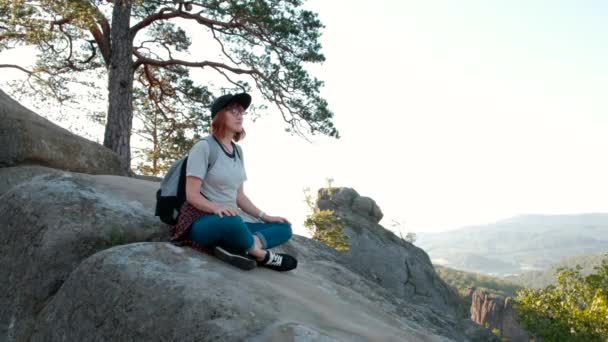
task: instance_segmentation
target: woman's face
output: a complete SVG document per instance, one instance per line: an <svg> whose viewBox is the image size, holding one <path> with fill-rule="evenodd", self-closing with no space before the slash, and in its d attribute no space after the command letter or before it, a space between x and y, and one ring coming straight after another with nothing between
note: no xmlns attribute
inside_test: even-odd
<svg viewBox="0 0 608 342"><path fill-rule="evenodd" d="M242 132L243 128L243 117L246 113L242 106L239 104L234 104L229 106L225 108L226 114L226 125L229 130L238 133Z"/></svg>

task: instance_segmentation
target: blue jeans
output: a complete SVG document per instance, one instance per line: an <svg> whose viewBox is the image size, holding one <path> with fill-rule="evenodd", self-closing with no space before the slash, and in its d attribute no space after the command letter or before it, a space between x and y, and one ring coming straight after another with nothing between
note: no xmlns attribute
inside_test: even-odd
<svg viewBox="0 0 608 342"><path fill-rule="evenodd" d="M190 238L204 246L211 247L218 245L236 251L250 251L254 246L254 234L259 237L263 249L268 249L282 244L288 241L292 235L292 230L290 225L286 223L254 223L244 222L240 216L220 216L213 214L211 215L205 215L199 218L192 224L190 232Z"/></svg>

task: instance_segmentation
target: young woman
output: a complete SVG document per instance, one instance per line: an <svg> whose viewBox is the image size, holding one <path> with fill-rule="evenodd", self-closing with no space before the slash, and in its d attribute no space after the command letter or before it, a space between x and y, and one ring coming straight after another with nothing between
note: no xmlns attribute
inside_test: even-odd
<svg viewBox="0 0 608 342"><path fill-rule="evenodd" d="M292 234L290 221L282 217L268 215L253 204L245 193L243 183L247 178L243 161L243 154L241 148L233 142L239 142L246 135L243 126L243 116L251 101L250 95L243 93L234 95L228 94L215 99L211 109L212 123L211 127L212 139L204 139L195 144L189 153L186 174L186 202L180 213L179 221L174 230L173 240L187 239L214 253L218 258L242 269L249 270L261 265L277 271L288 271L297 267L297 260L290 255L273 252L269 250L288 241ZM220 149L217 154L217 158L210 167L209 153L212 148Z"/></svg>

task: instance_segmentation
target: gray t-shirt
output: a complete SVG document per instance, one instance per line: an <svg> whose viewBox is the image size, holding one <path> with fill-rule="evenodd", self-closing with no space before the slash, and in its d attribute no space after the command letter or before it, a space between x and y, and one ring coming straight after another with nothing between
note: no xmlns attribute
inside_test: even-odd
<svg viewBox="0 0 608 342"><path fill-rule="evenodd" d="M201 193L209 200L219 205L237 208L237 192L239 188L247 178L243 161L242 149L239 154L235 148L231 156L226 153L212 138L206 140L202 140L196 143L189 152L186 172L186 176L191 176L196 177L202 180ZM208 169L209 163L209 152L210 148L217 148L217 159L212 167ZM257 222L256 219L248 215L239 209L239 215L247 222ZM210 144L216 144L216 146L210 146Z"/></svg>

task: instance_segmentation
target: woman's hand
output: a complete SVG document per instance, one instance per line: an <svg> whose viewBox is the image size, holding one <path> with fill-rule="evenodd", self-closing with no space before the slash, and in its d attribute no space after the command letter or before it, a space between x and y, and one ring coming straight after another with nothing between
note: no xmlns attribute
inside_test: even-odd
<svg viewBox="0 0 608 342"><path fill-rule="evenodd" d="M261 219L265 222L269 223L273 222L286 223L290 225L292 224L286 219L286 218L278 216L272 216L264 214Z"/></svg>
<svg viewBox="0 0 608 342"><path fill-rule="evenodd" d="M234 216L238 215L238 212L236 208L229 207L225 206L219 206L212 212L217 215L221 218L225 215L228 216Z"/></svg>

